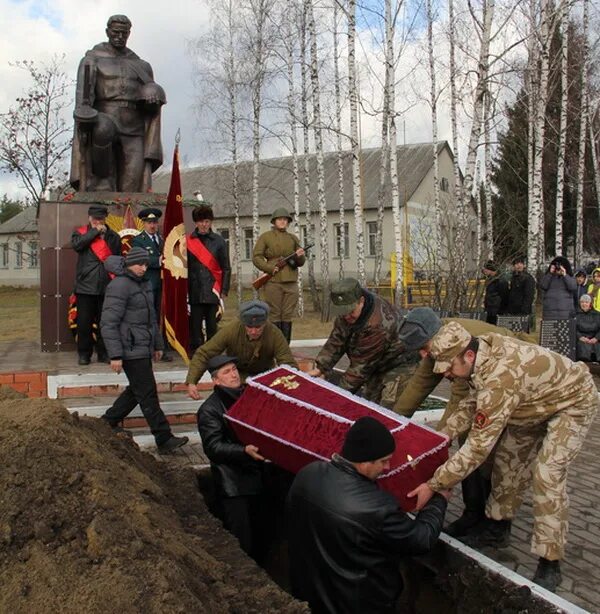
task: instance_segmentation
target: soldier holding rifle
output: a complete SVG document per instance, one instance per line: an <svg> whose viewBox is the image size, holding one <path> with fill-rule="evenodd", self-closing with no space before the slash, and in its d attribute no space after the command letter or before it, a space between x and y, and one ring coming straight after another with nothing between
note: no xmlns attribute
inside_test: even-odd
<svg viewBox="0 0 600 614"><path fill-rule="evenodd" d="M272 276L264 286L263 297L270 308L270 319L282 332L289 344L291 339L292 320L298 299L298 289L297 285L298 273L297 269L305 264L305 251L301 246L298 238L287 230L292 218L286 209L280 208L274 211L271 219L272 229L262 234L255 245L253 253L253 264L260 270Z"/></svg>

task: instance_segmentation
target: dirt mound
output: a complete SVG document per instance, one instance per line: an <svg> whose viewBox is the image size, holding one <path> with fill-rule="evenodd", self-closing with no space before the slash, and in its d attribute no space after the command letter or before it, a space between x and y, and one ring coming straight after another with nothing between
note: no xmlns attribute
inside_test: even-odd
<svg viewBox="0 0 600 614"><path fill-rule="evenodd" d="M201 612L308 612L306 608L281 590L239 548L237 543L207 511L191 472L172 471L128 441L117 437L99 420L71 416L59 403L46 400L0 400L0 471L3 485L0 503L0 612Z"/></svg>

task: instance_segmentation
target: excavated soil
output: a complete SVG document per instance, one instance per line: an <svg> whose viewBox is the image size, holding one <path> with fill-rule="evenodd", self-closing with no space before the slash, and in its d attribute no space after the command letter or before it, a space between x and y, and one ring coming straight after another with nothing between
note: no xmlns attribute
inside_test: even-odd
<svg viewBox="0 0 600 614"><path fill-rule="evenodd" d="M186 612L231 613L275 612L282 613L308 612L307 608L277 587L261 569L240 550L237 543L208 512L191 472L170 469L136 448L128 439L120 438L99 420L71 415L56 401L20 399L0 388L0 546L0 612L36 612L86 613L107 612L182 613Z"/></svg>

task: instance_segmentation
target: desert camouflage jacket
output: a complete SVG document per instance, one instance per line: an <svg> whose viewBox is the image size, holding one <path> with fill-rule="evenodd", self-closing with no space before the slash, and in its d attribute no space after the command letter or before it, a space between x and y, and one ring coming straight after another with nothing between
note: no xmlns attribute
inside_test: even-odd
<svg viewBox="0 0 600 614"><path fill-rule="evenodd" d="M448 419L442 430L453 438L459 433L470 429L466 442L455 455L438 468L428 484L435 491L451 488L466 477L485 460L507 425L522 426L534 426L545 422L558 413L568 409L583 414L597 411L600 397L587 367L581 362L574 362L545 348L495 334L487 334L479 337L480 344L470 384L472 388L471 393L459 403L455 411Z"/></svg>
<svg viewBox="0 0 600 614"><path fill-rule="evenodd" d="M415 360L415 354L406 352L398 337L400 318L399 313L387 302L374 294L363 290L365 301L363 312L357 321L350 326L341 316L336 318L331 334L316 358L316 365L326 378L345 353L351 363L343 375L339 384L343 388L352 392L357 392L370 376L386 372L406 362Z"/></svg>

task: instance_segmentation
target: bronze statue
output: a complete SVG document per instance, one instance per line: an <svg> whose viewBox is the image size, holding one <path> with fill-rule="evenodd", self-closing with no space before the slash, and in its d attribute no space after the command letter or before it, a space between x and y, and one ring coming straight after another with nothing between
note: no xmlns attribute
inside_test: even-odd
<svg viewBox="0 0 600 614"><path fill-rule="evenodd" d="M78 69L74 132L70 183L78 191L91 191L146 192L151 189L151 175L162 163L162 148L160 136L160 122L161 106L167 102L163 88L154 82L151 66L126 47L131 27L131 21L124 15L112 15L108 21L106 31L108 42L101 43L88 50Z"/></svg>

